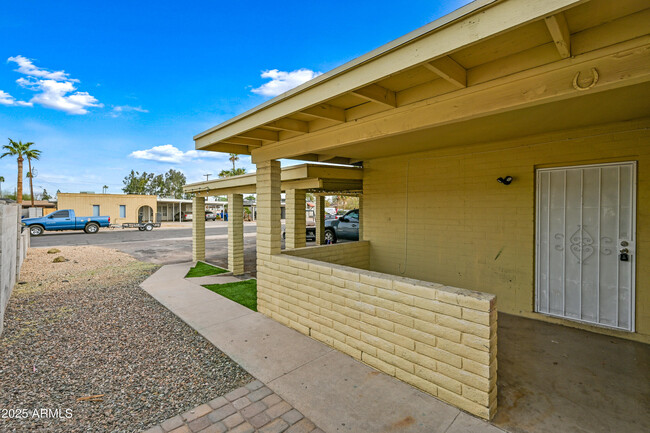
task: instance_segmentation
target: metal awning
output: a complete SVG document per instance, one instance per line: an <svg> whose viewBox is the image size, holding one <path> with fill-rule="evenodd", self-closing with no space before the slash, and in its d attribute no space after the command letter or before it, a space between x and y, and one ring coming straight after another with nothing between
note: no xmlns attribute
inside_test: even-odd
<svg viewBox="0 0 650 433"><path fill-rule="evenodd" d="M363 169L359 167L346 167L318 164L302 164L283 168L281 172L281 190L300 189L315 193L342 193L353 195L362 193L363 187ZM256 172L244 175L229 177L185 185L184 192L194 194L198 196L210 196L230 194L256 194Z"/></svg>

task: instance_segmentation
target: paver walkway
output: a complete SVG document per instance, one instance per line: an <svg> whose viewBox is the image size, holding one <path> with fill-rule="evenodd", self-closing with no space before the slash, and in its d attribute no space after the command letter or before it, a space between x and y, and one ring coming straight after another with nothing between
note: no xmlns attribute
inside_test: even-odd
<svg viewBox="0 0 650 433"><path fill-rule="evenodd" d="M197 407L183 414L169 419L160 424L149 429L143 433L188 433L192 432L207 433L251 433L255 432L266 433L324 433L321 429L273 392L260 381L256 381Z"/></svg>
<svg viewBox="0 0 650 433"><path fill-rule="evenodd" d="M462 411L302 334L202 287L192 279L184 278L193 263L165 265L141 284L142 288L191 326L305 417L326 432L379 433L383 432L418 433L503 433L501 429ZM309 429L299 430L298 424L284 427L278 420L272 431L300 431L309 432ZM200 406L194 411L208 411L201 416L207 416L215 410L209 404ZM191 431L191 422L181 417L183 432ZM213 423L213 432L222 432Z"/></svg>

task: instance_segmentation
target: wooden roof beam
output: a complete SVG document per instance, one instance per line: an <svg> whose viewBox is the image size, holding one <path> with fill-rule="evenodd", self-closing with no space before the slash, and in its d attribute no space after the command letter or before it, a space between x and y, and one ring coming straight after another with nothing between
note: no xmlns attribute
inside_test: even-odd
<svg viewBox="0 0 650 433"><path fill-rule="evenodd" d="M270 123L263 126L273 129L287 131L305 133L309 133L309 122L288 118L283 118Z"/></svg>
<svg viewBox="0 0 650 433"><path fill-rule="evenodd" d="M546 25L553 39L559 53L562 58L567 58L571 57L571 48L570 33L564 13L560 11L560 13L545 18Z"/></svg>
<svg viewBox="0 0 650 433"><path fill-rule="evenodd" d="M251 150L255 147L251 147L244 145L230 142L235 139L230 140L224 141L216 143L204 149L205 150L226 153L246 154L251 155Z"/></svg>
<svg viewBox="0 0 650 433"><path fill-rule="evenodd" d="M466 69L459 64L450 57L448 55L426 63L423 66L459 88L463 88L467 87L467 74Z"/></svg>
<svg viewBox="0 0 650 433"><path fill-rule="evenodd" d="M327 104L319 104L319 105L300 111L300 113L315 117L338 122L343 124L346 120L345 117L345 113L343 109Z"/></svg>
<svg viewBox="0 0 650 433"><path fill-rule="evenodd" d="M264 129L255 129L239 134L238 137L259 140L276 142L279 141L279 135L277 131L273 131Z"/></svg>
<svg viewBox="0 0 650 433"><path fill-rule="evenodd" d="M332 154L340 152L339 148L421 129L429 129L473 119L575 98L584 94L572 86L569 79L592 68L597 69L599 76L597 84L589 89L589 93L593 94L643 83L650 82L650 52L647 48L650 36L645 36L567 59L540 66L444 95L438 96L382 113L342 125L253 150L252 159L253 164L274 159L289 159L296 155L313 154ZM529 89L540 89L544 91L533 92Z"/></svg>
<svg viewBox="0 0 650 433"><path fill-rule="evenodd" d="M385 88L376 84L371 84L371 85L352 91L351 93L367 100L373 102L392 108L396 108L397 106L395 92Z"/></svg>
<svg viewBox="0 0 650 433"><path fill-rule="evenodd" d="M336 156L337 155L319 154L321 155L317 155L317 162L323 162L339 164L350 164L350 159L348 158Z"/></svg>

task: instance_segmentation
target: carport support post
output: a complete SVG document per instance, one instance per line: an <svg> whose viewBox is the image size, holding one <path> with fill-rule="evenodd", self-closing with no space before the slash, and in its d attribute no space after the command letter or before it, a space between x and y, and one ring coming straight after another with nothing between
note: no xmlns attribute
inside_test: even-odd
<svg viewBox="0 0 650 433"><path fill-rule="evenodd" d="M242 275L244 272L244 249L243 226L243 194L228 194L229 219L228 220L228 269L235 275Z"/></svg>
<svg viewBox="0 0 650 433"><path fill-rule="evenodd" d="M363 214L364 216L363 199L363 195L359 195L358 197L359 207L359 226L358 224L359 232L359 239L360 241L364 240L364 221Z"/></svg>
<svg viewBox="0 0 650 433"><path fill-rule="evenodd" d="M193 199L192 238L193 240L192 245L193 261L201 261L205 260L205 198L195 196Z"/></svg>
<svg viewBox="0 0 650 433"><path fill-rule="evenodd" d="M291 189L285 191L286 203L286 212L285 231L286 235L285 244L286 249L292 249L301 248L306 246L306 221L305 206L306 190L301 190Z"/></svg>
<svg viewBox="0 0 650 433"><path fill-rule="evenodd" d="M316 237L316 245L322 245L325 243L324 234L325 208L325 196L321 195L317 195L315 198L316 203L315 210Z"/></svg>
<svg viewBox="0 0 650 433"><path fill-rule="evenodd" d="M264 267L264 262L269 262L272 255L280 254L281 250L281 171L280 162L274 160L257 163L257 169L256 182L258 210L257 229L257 264L258 270Z"/></svg>

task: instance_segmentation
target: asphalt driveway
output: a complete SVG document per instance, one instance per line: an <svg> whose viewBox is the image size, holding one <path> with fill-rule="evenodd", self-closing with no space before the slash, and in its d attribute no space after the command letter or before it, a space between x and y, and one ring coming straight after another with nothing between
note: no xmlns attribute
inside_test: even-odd
<svg viewBox="0 0 650 433"><path fill-rule="evenodd" d="M168 264L192 261L192 232L191 227L158 228L146 233L135 229L102 229L96 234L87 234L82 231L47 232L40 236L31 238L31 247L45 247L93 245L116 249L129 254L139 260L159 264ZM220 266L227 266L227 224L223 222L206 222L206 260ZM244 223L244 241L246 272L253 272L255 268L255 241L256 223Z"/></svg>

